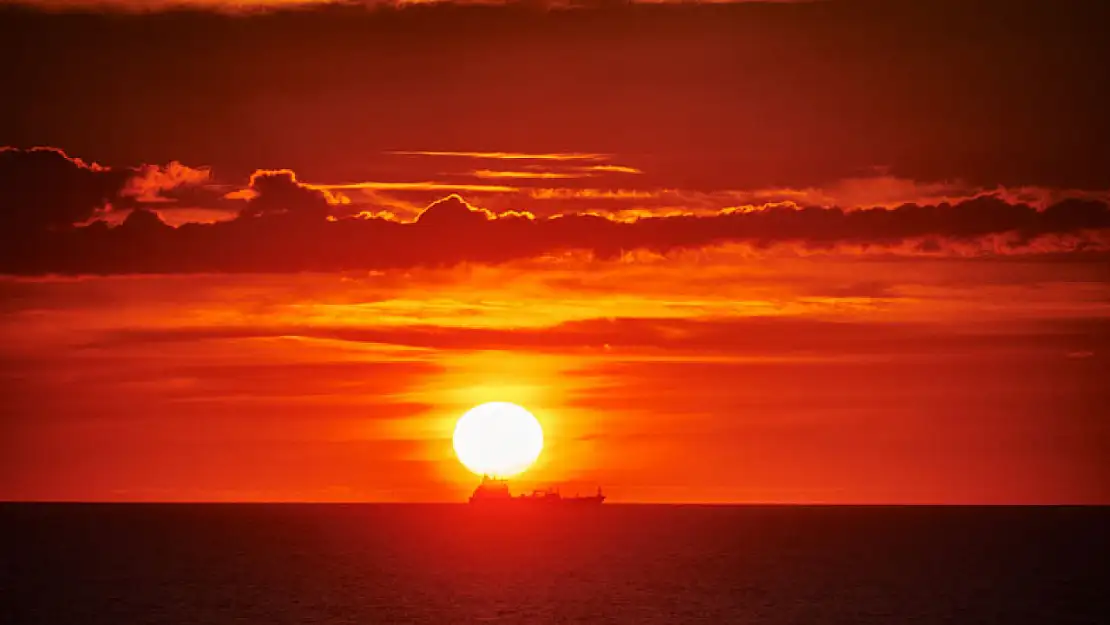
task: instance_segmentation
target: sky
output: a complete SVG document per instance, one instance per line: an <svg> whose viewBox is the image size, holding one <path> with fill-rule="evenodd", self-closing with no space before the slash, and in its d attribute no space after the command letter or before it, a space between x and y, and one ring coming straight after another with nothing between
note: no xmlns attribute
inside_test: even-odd
<svg viewBox="0 0 1110 625"><path fill-rule="evenodd" d="M590 492L600 484L614 502L807 503L1110 503L1110 84L1108 7L1089 2L823 0L811 2L435 2L25 0L0 7L0 282L0 500L110 501L463 501L478 479L459 464L450 445L453 423L470 407L488 401L517 401L541 419L547 441L541 458L515 485Z"/></svg>

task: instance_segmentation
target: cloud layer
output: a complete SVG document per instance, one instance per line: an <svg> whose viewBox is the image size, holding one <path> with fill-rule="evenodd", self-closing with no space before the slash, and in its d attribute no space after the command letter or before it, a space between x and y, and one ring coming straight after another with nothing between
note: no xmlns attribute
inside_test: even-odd
<svg viewBox="0 0 1110 625"><path fill-rule="evenodd" d="M1110 211L1104 200L1071 198L1037 208L1010 197L985 195L952 202L914 203L853 210L802 203L814 194L798 196L795 202L774 202L708 210L693 207L656 214L647 211L637 214L583 212L581 190L568 189L566 197L544 200L566 208L540 218L525 210L489 210L453 194L430 203L408 222L366 204L353 204L348 194L381 187L381 183L305 184L291 169L257 170L242 190L214 182L211 170L178 164L113 168L71 157L58 148L0 149L0 225L11 242L0 256L0 271L10 274L176 272L273 272L376 269L450 265L465 262L501 262L579 250L607 259L638 250L661 253L736 242L760 248L782 244L809 250L826 250L840 246L873 247L917 254L1051 252L1106 252ZM182 205L189 211L223 211L235 218L217 223L187 223L171 228L158 213ZM453 186L433 183L420 191L444 193ZM653 192L637 191L628 198L634 201L653 198ZM517 189L506 187L500 199L512 198Z"/></svg>
<svg viewBox="0 0 1110 625"><path fill-rule="evenodd" d="M363 212L351 216L341 210L350 198L330 187L302 183L291 170L260 170L251 177L249 189L229 192L210 181L210 172L177 164L114 169L72 158L58 149L0 150L0 224L11 242L0 256L0 271L11 274L64 273L287 272L314 270L359 270L449 265L466 262L497 262L577 251L608 259L640 249L658 253L735 243L761 248L782 244L811 250L878 247L916 254L1037 252L1106 252L1110 243L1110 209L1102 200L1066 199L1041 209L989 195L954 203L918 204L856 210L784 203L726 209L706 214L683 213L623 220L575 211L540 219L524 211L493 211L472 205L458 195L450 195L427 206L412 223ZM239 210L236 219L217 223L168 226L153 209L180 196ZM117 227L94 218L121 204L133 210Z"/></svg>

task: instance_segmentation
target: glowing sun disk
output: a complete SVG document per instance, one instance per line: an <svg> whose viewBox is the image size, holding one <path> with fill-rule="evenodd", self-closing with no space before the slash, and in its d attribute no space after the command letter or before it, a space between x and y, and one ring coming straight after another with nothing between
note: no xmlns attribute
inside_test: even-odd
<svg viewBox="0 0 1110 625"><path fill-rule="evenodd" d="M453 443L456 454L462 464L475 474L486 474L499 477L511 477L524 471L536 461L543 447L543 432L540 423L530 412L515 404L504 402L492 402L476 406L460 417L454 430Z"/></svg>

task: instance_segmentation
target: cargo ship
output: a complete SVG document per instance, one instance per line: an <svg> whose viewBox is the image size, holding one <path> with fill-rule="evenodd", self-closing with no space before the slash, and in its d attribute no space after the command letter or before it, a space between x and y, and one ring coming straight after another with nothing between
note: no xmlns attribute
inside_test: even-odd
<svg viewBox="0 0 1110 625"><path fill-rule="evenodd" d="M481 482L469 498L469 503L473 505L527 505L531 504L540 505L571 506L593 506L601 504L606 498L599 486L595 495L563 497L557 489L537 490L529 495L512 496L506 480L484 475Z"/></svg>

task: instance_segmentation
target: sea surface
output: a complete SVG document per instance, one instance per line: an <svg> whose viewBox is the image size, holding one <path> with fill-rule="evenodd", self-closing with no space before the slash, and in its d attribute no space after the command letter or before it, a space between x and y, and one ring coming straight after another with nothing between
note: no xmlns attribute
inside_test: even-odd
<svg viewBox="0 0 1110 625"><path fill-rule="evenodd" d="M1110 624L1110 508L689 506L604 505L596 509L484 511L459 505L132 505L0 504L0 624L168 624L589 623L870 624L994 623L1009 625Z"/></svg>

